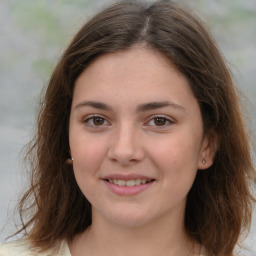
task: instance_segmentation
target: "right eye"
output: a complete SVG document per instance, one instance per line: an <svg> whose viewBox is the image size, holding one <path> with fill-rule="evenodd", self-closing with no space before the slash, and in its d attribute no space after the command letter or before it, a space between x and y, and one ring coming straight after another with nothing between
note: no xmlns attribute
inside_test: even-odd
<svg viewBox="0 0 256 256"><path fill-rule="evenodd" d="M85 123L92 127L101 127L107 125L109 125L109 122L102 117L100 116L91 116L87 118L84 120L84 124Z"/></svg>

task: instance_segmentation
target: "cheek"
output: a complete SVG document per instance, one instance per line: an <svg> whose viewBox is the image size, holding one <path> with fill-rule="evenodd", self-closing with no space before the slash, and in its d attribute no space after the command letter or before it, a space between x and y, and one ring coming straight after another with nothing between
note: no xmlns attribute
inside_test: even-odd
<svg viewBox="0 0 256 256"><path fill-rule="evenodd" d="M156 147L152 147L151 150L152 154L156 160L159 159L159 162L166 163L170 163L176 165L183 164L190 160L195 160L195 163L200 150L199 149L199 145L192 139L186 138L185 136L181 138L177 137L171 139L167 139L161 142L158 142L158 146Z"/></svg>
<svg viewBox="0 0 256 256"><path fill-rule="evenodd" d="M90 178L90 175L97 175L97 171L98 171L103 160L104 159L106 150L103 143L100 143L94 140L91 140L89 136L86 139L81 137L74 137L70 136L70 146L71 154L74 160L73 163L73 167L75 175L77 179L82 179L86 177Z"/></svg>
<svg viewBox="0 0 256 256"><path fill-rule="evenodd" d="M70 145L73 159L73 169L76 181L80 189L86 198L91 202L92 198L97 198L97 190L96 188L99 176L99 171L101 164L103 160L103 148L96 143L91 143L85 140L81 140L76 143L71 143Z"/></svg>
<svg viewBox="0 0 256 256"><path fill-rule="evenodd" d="M103 149L95 145L92 145L92 147L87 146L80 149L80 151L79 152L77 148L75 152L74 153L74 164L76 164L83 168L84 171L87 171L95 169L99 165L102 160L103 154Z"/></svg>
<svg viewBox="0 0 256 256"><path fill-rule="evenodd" d="M151 159L154 163L160 170L163 175L168 176L172 179L183 179L180 177L187 177L191 178L190 173L193 177L197 171L197 166L200 149L200 138L193 136L189 136L189 133L185 132L181 132L169 136L169 137L162 140L158 140L157 147L153 147L153 146L149 148Z"/></svg>

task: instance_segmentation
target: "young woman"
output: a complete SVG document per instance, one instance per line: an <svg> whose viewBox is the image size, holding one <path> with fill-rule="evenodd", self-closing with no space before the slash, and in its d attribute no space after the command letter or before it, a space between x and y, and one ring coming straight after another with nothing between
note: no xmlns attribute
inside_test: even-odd
<svg viewBox="0 0 256 256"><path fill-rule="evenodd" d="M51 255L78 256L138 255L185 256L198 255L232 256L242 230L250 226L253 197L249 187L255 178L248 136L244 126L236 93L227 67L213 40L199 20L182 8L169 1L159 1L149 4L131 1L121 1L102 11L81 28L61 58L51 77L39 116L37 133L28 153L31 164L31 187L21 200L20 209L23 226L19 232L25 232L25 239L4 244L0 248L0 255Z"/></svg>

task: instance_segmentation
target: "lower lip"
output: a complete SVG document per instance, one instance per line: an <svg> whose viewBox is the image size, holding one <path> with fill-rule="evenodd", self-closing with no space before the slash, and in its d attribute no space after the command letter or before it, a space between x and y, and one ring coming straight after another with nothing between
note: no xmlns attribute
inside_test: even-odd
<svg viewBox="0 0 256 256"><path fill-rule="evenodd" d="M110 190L116 194L124 196L129 196L138 194L143 191L150 187L155 182L153 181L149 182L145 184L137 185L129 187L127 186L120 186L109 182L105 180L104 181L105 183Z"/></svg>

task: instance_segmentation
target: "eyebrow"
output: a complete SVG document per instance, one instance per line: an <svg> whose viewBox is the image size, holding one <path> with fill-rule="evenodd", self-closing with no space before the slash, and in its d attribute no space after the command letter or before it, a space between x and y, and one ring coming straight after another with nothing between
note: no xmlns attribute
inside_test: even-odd
<svg viewBox="0 0 256 256"><path fill-rule="evenodd" d="M170 107L179 110L185 111L185 108L179 105L169 101L162 101L160 102L154 102L144 103L137 106L136 111L139 112L143 112L158 109L165 107ZM113 108L109 105L101 102L93 101L83 101L75 106L75 108L86 107L90 107L102 110L109 111L113 110Z"/></svg>
<svg viewBox="0 0 256 256"><path fill-rule="evenodd" d="M164 101L162 102L151 102L139 105L137 108L137 112L142 112L146 111L153 110L165 107L170 107L179 110L185 111L185 108L179 105L169 101Z"/></svg>
<svg viewBox="0 0 256 256"><path fill-rule="evenodd" d="M102 110L108 110L108 111L112 110L112 107L111 106L101 102L91 101L84 101L80 103L75 106L75 108L86 107L86 106Z"/></svg>

